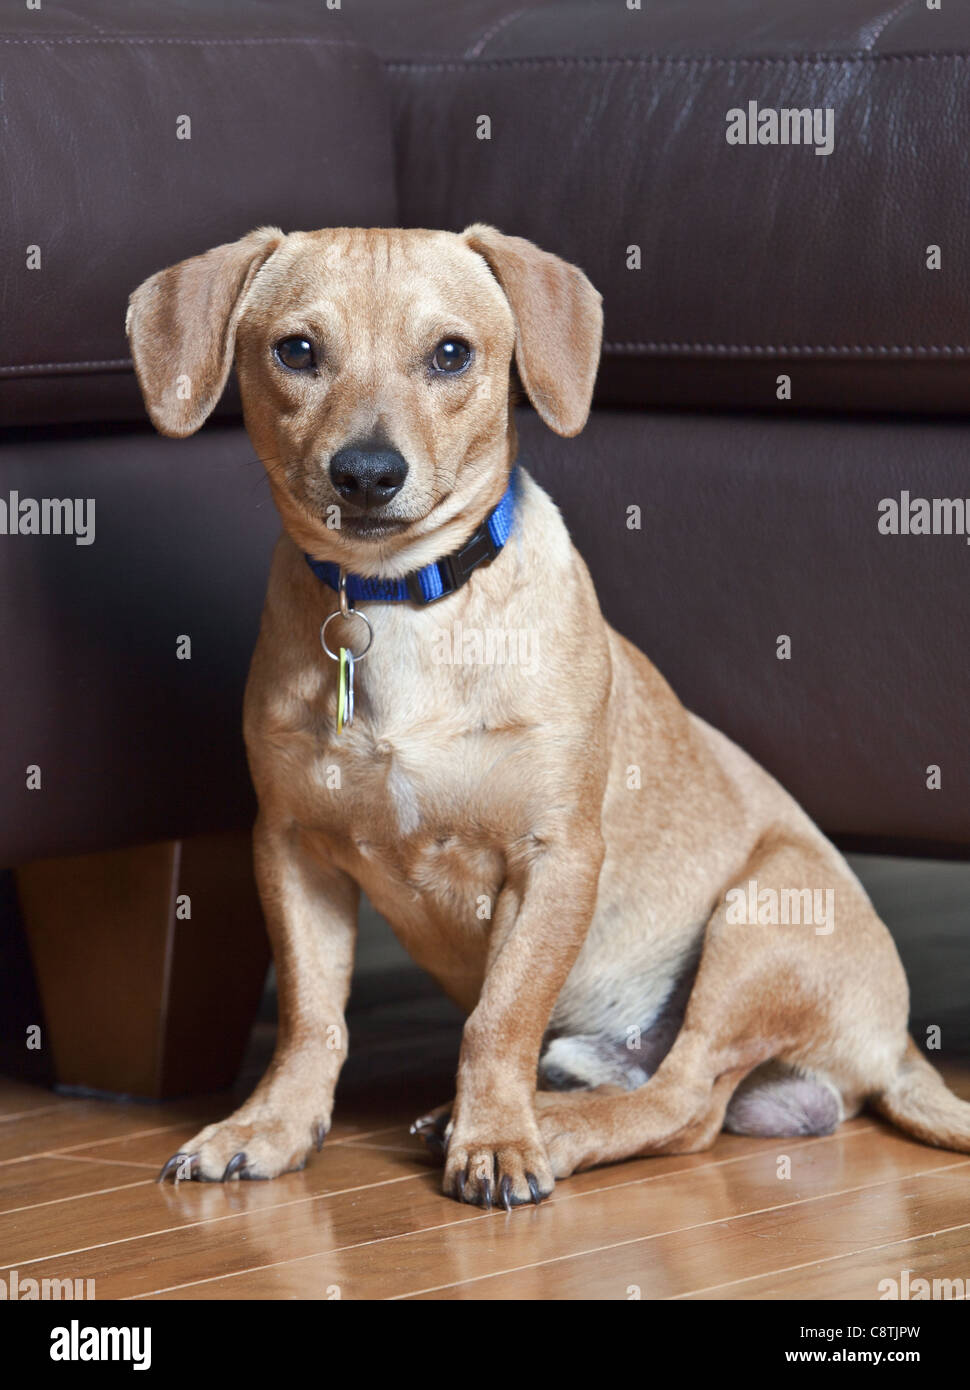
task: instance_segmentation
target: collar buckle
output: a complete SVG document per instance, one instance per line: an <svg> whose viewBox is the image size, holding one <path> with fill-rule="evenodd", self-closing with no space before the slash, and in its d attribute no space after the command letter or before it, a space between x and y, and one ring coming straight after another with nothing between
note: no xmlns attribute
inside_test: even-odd
<svg viewBox="0 0 970 1390"><path fill-rule="evenodd" d="M419 572L413 572L406 577L408 593L412 601L422 606L426 606L450 595L463 586L477 567L491 562L500 552L501 546L497 545L486 520L473 534L460 549L453 553L440 558L436 563L441 581L441 592L431 597L426 597L420 585Z"/></svg>
<svg viewBox="0 0 970 1390"><path fill-rule="evenodd" d="M477 567L491 562L498 554L501 547L497 546L486 520L462 547L452 555L445 557L456 577L456 586L463 584Z"/></svg>

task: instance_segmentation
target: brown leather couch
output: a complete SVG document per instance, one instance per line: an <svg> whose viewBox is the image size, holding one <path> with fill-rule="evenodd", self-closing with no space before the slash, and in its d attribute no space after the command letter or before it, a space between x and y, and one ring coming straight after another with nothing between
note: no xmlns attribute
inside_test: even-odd
<svg viewBox="0 0 970 1390"><path fill-rule="evenodd" d="M16 867L47 1014L64 1012L47 977L64 967L57 921L74 884L88 942L114 960L135 922L152 922L130 857L154 846L153 874L167 905L193 862L212 940L250 941L235 1039L241 1036L266 963L255 905L239 903L228 921L203 883L207 862L231 879L246 872L243 834L253 815L238 715L277 520L230 393L215 420L181 443L155 436L137 396L123 332L126 295L149 272L268 221L289 230L335 224L498 225L582 265L605 296L607 346L588 430L576 441L548 435L523 411L522 458L560 503L611 621L646 649L684 699L775 771L827 831L848 845L966 856L970 842L968 534L882 535L880 500L965 498L970 530L970 214L964 164L970 117L970 16L892 0L48 0L0 20L4 164L1 170L0 496L95 499L96 539L0 535L0 864ZM835 126L828 155L805 145L729 143L730 111L831 110ZM70 1066L81 1024L54 1044L61 1079L147 1094L189 1085L163 1062L174 1043L154 1028L150 1066L120 1080L96 1060ZM146 929L141 978L118 986L137 1000L147 980L158 1017L173 1015L165 961L193 959L191 927L159 906L157 926ZM199 1085L232 1074L235 1041ZM192 660L176 659L177 639L192 637ZM28 787L27 767L41 768L41 788Z"/></svg>

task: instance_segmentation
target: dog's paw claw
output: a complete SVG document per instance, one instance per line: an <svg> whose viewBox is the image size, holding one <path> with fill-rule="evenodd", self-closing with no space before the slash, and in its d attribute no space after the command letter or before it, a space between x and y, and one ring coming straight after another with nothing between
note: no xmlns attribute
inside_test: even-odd
<svg viewBox="0 0 970 1390"><path fill-rule="evenodd" d="M314 1124L312 1132L314 1145L317 1152L321 1151L327 1135L330 1127L322 1122L318 1122Z"/></svg>
<svg viewBox="0 0 970 1390"><path fill-rule="evenodd" d="M519 1141L493 1145L456 1143L456 1136L452 1134L446 1161L443 1192L461 1202L482 1207L487 1210L501 1206L508 1212L514 1207L539 1202L550 1195L554 1186L554 1178L544 1153L530 1136Z"/></svg>
<svg viewBox="0 0 970 1390"><path fill-rule="evenodd" d="M248 1160L245 1151L239 1151L230 1159L226 1166L221 1179L224 1182L229 1181L238 1173L241 1178L247 1177L246 1168Z"/></svg>
<svg viewBox="0 0 970 1390"><path fill-rule="evenodd" d="M184 1180L191 1180L197 1177L199 1165L198 1155L179 1151L168 1159L157 1175L156 1182L164 1184L171 1175L175 1185Z"/></svg>
<svg viewBox="0 0 970 1390"><path fill-rule="evenodd" d="M198 1154L179 1153L173 1154L164 1165L157 1177L157 1183L164 1183L170 1176L175 1187L180 1183L200 1183L204 1181Z"/></svg>

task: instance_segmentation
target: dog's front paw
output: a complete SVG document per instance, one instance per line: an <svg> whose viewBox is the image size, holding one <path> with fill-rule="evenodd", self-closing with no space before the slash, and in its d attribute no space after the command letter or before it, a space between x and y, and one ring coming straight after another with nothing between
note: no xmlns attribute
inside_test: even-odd
<svg viewBox="0 0 970 1390"><path fill-rule="evenodd" d="M467 1126L457 1121L448 1137L443 1184L444 1193L460 1201L485 1207L504 1206L507 1211L517 1205L539 1202L550 1195L554 1186L553 1173L535 1120L530 1116L515 1126L504 1123L490 1123L482 1116Z"/></svg>
<svg viewBox="0 0 970 1390"><path fill-rule="evenodd" d="M304 1167L312 1147L320 1150L329 1127L329 1116L306 1122L267 1110L247 1115L245 1108L223 1122L207 1126L188 1144L166 1162L158 1176L160 1183L170 1177L177 1183L182 1180L223 1181L234 1179L269 1179Z"/></svg>

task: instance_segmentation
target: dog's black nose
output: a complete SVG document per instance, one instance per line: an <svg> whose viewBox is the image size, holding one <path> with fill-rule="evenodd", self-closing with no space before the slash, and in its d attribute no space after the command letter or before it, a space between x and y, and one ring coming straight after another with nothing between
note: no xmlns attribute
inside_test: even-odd
<svg viewBox="0 0 970 1390"><path fill-rule="evenodd" d="M370 510L386 504L400 491L408 472L408 465L399 453L391 449L378 450L349 446L338 451L332 458L329 471L332 482L338 493L348 501L364 510Z"/></svg>

